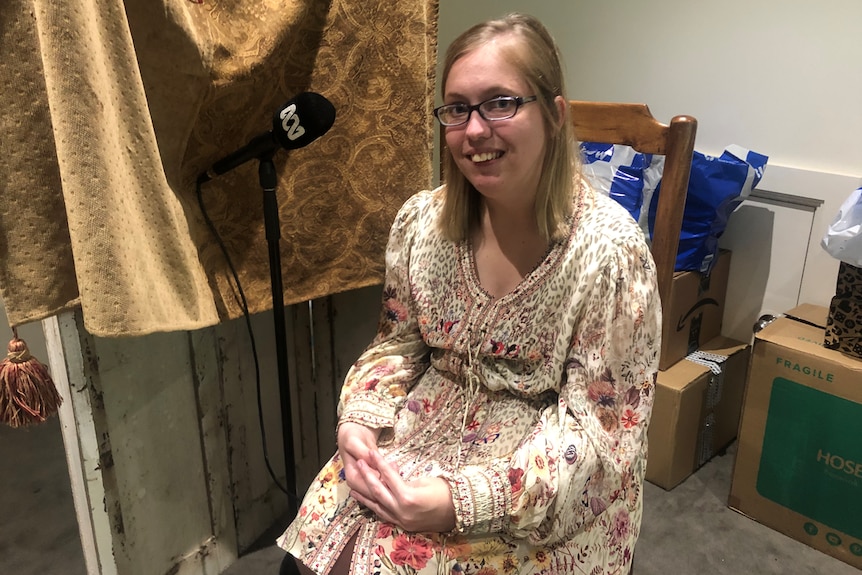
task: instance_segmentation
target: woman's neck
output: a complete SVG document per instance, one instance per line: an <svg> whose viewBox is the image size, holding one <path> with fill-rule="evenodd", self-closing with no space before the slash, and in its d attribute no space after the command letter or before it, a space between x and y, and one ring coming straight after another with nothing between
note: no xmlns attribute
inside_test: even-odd
<svg viewBox="0 0 862 575"><path fill-rule="evenodd" d="M480 239L486 236L490 238L498 238L497 242L503 247L509 245L515 245L523 243L533 243L541 238L536 218L534 202L525 202L521 205L509 205L483 200L480 209L480 220L477 232Z"/></svg>
<svg viewBox="0 0 862 575"><path fill-rule="evenodd" d="M529 208L515 210L501 209L497 206L485 206L481 213L480 223L472 235L472 244L479 280L485 290L494 297L501 297L509 292L540 263L548 251L549 243L539 231L533 209Z"/></svg>

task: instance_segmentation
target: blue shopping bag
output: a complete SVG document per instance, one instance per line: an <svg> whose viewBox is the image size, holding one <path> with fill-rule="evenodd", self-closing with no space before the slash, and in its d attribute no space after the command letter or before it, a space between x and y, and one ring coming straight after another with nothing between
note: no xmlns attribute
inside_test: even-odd
<svg viewBox="0 0 862 575"><path fill-rule="evenodd" d="M694 152L680 237L679 249L675 267L676 271L695 270L708 276L718 256L718 241L725 230L730 216L747 197L762 179L769 157L736 145L726 147L721 155L716 157ZM660 188L660 183L649 207L649 229L653 227Z"/></svg>
<svg viewBox="0 0 862 575"><path fill-rule="evenodd" d="M736 145L730 145L718 156L714 157L695 151L693 156L675 271L696 270L708 276L718 255L718 241L726 228L730 215L747 198L763 177L768 157ZM584 173L596 189L614 198L639 222L648 240L652 239L657 203L661 188L661 176L664 164L664 156L639 153L626 145L581 142Z"/></svg>

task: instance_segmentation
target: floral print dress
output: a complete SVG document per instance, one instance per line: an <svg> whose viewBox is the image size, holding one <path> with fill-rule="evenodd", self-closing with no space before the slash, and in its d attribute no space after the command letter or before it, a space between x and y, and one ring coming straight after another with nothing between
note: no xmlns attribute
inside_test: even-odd
<svg viewBox="0 0 862 575"><path fill-rule="evenodd" d="M323 468L309 488L295 519L277 543L317 573L325 574L354 535L353 574L364 575L628 573L640 528L646 455L646 430L651 413L660 339L661 312L652 258L640 228L615 201L583 185L577 195L568 238L553 245L544 260L510 293L495 300L479 285L470 242L452 243L440 236L436 223L442 202L442 189L420 192L407 201L396 216L387 246L383 309L377 336L348 372L339 400L339 419L381 429L380 451L405 477L440 476L451 485L457 528L446 534L410 533L381 521L351 498L337 453Z"/></svg>

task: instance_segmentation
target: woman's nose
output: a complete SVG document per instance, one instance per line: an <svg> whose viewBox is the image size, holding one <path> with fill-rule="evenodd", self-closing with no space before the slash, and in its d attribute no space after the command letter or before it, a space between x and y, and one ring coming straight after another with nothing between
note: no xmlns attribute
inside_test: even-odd
<svg viewBox="0 0 862 575"><path fill-rule="evenodd" d="M473 110L469 117L465 128L465 132L468 137L474 138L487 136L490 132L490 123L482 117L478 110Z"/></svg>

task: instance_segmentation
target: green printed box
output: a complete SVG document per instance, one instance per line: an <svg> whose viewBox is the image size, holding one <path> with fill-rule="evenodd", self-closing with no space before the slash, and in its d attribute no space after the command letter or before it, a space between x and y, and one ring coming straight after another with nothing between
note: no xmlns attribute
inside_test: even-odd
<svg viewBox="0 0 862 575"><path fill-rule="evenodd" d="M795 308L755 335L739 433L739 442L729 502L730 507L761 523L857 567L862 569L862 361L823 347L823 335L828 309L811 305Z"/></svg>
<svg viewBox="0 0 862 575"><path fill-rule="evenodd" d="M777 376L773 382L757 478L757 492L764 497L862 541L862 436L862 405Z"/></svg>

